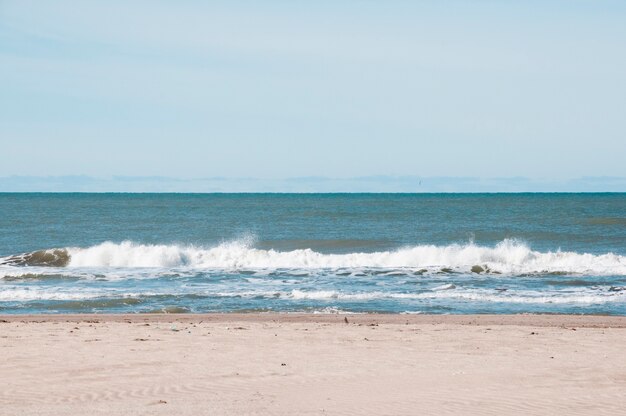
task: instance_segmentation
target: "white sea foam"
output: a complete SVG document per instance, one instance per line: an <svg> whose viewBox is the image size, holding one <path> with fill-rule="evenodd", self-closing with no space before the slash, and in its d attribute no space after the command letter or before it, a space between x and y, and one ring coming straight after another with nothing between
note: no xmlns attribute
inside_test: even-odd
<svg viewBox="0 0 626 416"><path fill-rule="evenodd" d="M423 245L402 248L394 251L385 251L368 253L324 254L308 249L288 251L265 250L255 248L246 242L231 242L209 248L175 245L148 245L129 242L116 243L108 242L87 248L69 248L70 267L157 267L164 268L181 267L215 269L298 269L302 274L311 269L354 269L356 274L359 270L371 268L451 269L458 272L470 272L473 266L479 265L487 271L511 274L564 272L569 273L607 275L626 275L626 256L609 253L598 255L583 253L558 251L542 252L532 250L524 243L514 240L505 240L493 247L481 246L472 243L441 246Z"/></svg>
<svg viewBox="0 0 626 416"><path fill-rule="evenodd" d="M449 290L456 289L457 287L456 285L452 284L445 284L433 288L432 290L434 291Z"/></svg>
<svg viewBox="0 0 626 416"><path fill-rule="evenodd" d="M337 290L303 290L297 289L289 291L249 290L214 291L206 290L189 292L185 291L168 292L107 290L105 289L30 287L9 286L0 291L0 302L57 301L83 300L87 301L99 298L106 299L128 299L168 295L183 296L192 294L196 296L200 295L209 298L236 298L279 299L297 301L317 301L335 303L381 301L387 300L411 302L431 302L435 301L452 302L462 301L519 304L572 304L587 305L626 302L626 291L613 292L595 289L583 289L565 292L546 292L523 290L512 293L500 293L490 289L471 289L465 290L456 288L442 291L435 290L412 293L405 293L374 291L368 292L345 292Z"/></svg>
<svg viewBox="0 0 626 416"><path fill-rule="evenodd" d="M612 292L586 291L566 293L549 293L526 291L520 291L513 295L495 293L489 290L446 291L411 293L368 292L358 293L343 293L336 291L310 291L292 290L294 291L278 293L279 297L301 300L330 300L363 301L387 299L422 300L461 300L504 303L569 304L596 304L612 302L626 302L626 292Z"/></svg>
<svg viewBox="0 0 626 416"><path fill-rule="evenodd" d="M47 300L60 300L64 301L73 300L78 300L93 299L102 296L99 294L80 291L57 291L49 289L35 288L4 288L0 293L0 301L4 302L11 301L24 301Z"/></svg>
<svg viewBox="0 0 626 416"><path fill-rule="evenodd" d="M365 276L371 273L389 276L421 273L425 269L430 272L448 271L471 273L473 266L480 266L485 273L501 273L509 275L556 273L626 276L626 257L612 253L598 254L557 251L541 252L530 249L526 244L515 240L505 240L492 247L480 246L472 243L441 246L423 245L402 248L397 250L366 253L325 254L306 249L287 251L266 250L254 248L249 241L236 241L207 248L187 245L153 245L139 244L127 241L119 243L107 242L87 248L66 248L69 258L68 266L74 273L97 275L99 270L106 268L107 279L118 272L123 276L155 276L153 268L160 268L163 273L175 272L184 274L194 269L255 272L256 277L278 272L290 276L309 276L312 270L326 269L337 272L339 276L354 277ZM15 277L37 274L53 275L61 273L61 268L36 266L22 267L3 264L7 259L0 259L0 276ZM147 268L143 273L140 268Z"/></svg>
<svg viewBox="0 0 626 416"><path fill-rule="evenodd" d="M40 301L87 301L97 299L117 299L124 300L155 296L162 296L168 294L149 291L143 291L126 292L115 290L111 290L92 288L71 288L27 287L12 286L3 288L0 292L0 302L17 302Z"/></svg>
<svg viewBox="0 0 626 416"><path fill-rule="evenodd" d="M279 299L323 301L373 301L380 300L433 301L439 300L448 301L473 301L495 303L562 304L599 304L626 301L626 291L614 292L592 289L585 289L577 291L561 292L545 292L522 290L514 293L516 294L500 293L491 289L463 289L440 291L435 290L415 293L398 293L377 291L352 293L335 290L304 290L297 289L290 291L226 291L210 293L206 292L205 296Z"/></svg>

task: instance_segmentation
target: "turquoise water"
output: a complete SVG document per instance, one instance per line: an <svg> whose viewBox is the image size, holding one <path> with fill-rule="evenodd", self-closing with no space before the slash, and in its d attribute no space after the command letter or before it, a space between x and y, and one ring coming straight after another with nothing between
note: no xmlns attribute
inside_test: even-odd
<svg viewBox="0 0 626 416"><path fill-rule="evenodd" d="M151 194L0 194L0 313L279 311L431 313L514 313L527 312L626 315L626 194Z"/></svg>

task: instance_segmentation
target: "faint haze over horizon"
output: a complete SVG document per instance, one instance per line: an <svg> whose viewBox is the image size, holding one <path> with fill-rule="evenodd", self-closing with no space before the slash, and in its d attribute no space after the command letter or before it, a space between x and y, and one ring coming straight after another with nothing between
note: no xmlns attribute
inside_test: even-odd
<svg viewBox="0 0 626 416"><path fill-rule="evenodd" d="M626 191L626 1L418 1L221 2L105 1L6 1L0 1L0 191L57 190L202 191L377 191L406 192L471 191Z"/></svg>
<svg viewBox="0 0 626 416"><path fill-rule="evenodd" d="M263 179L249 177L231 178L222 177L182 178L157 176L149 177L128 176L94 177L83 175L48 177L22 176L0 177L0 192L137 192L160 193L164 192L179 193L284 193L477 193L580 192L626 192L626 177L584 177L566 180L535 179L520 177L502 177L490 178L462 177L370 176L346 178L316 177L302 177Z"/></svg>

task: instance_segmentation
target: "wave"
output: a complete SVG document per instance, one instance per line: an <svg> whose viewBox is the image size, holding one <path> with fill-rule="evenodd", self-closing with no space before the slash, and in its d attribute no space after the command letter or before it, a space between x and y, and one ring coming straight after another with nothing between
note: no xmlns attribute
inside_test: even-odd
<svg viewBox="0 0 626 416"><path fill-rule="evenodd" d="M538 292L534 293L520 293L512 296L492 293L488 291L446 292L400 293L370 292L362 293L341 293L337 291L308 291L294 290L288 293L280 293L278 297L300 300L316 300L320 301L331 300L360 301L391 299L406 300L423 300L427 301L440 300L475 301L503 303L570 304L574 303L591 304L596 304L612 302L624 302L626 298L626 293L614 292L603 293L553 294L547 296Z"/></svg>
<svg viewBox="0 0 626 416"><path fill-rule="evenodd" d="M103 290L59 290L52 288L30 288L10 287L0 292L0 302L65 301L97 301L101 302L120 301L119 303L136 304L153 298L179 300L185 297L192 297L196 299L208 299L243 298L261 300L312 301L345 303L349 302L390 301L430 303L437 302L475 302L521 304L583 304L587 305L613 303L622 303L626 301L626 291L617 292L597 290L589 290L565 293L530 291L520 291L515 294L503 294L493 290L465 290L429 291L418 293L363 292L349 293L333 290L318 290L306 291L298 289L290 291L242 291L191 293L129 292L118 292Z"/></svg>
<svg viewBox="0 0 626 416"><path fill-rule="evenodd" d="M49 249L47 250L40 250L32 252L15 255L4 259L0 259L0 265L23 266L38 266L61 267L69 265L70 255L67 249Z"/></svg>
<svg viewBox="0 0 626 416"><path fill-rule="evenodd" d="M626 275L626 256L609 253L597 255L586 253L555 251L543 252L535 251L522 242L515 240L505 240L492 247L482 246L472 243L441 246L423 245L402 248L393 251L361 252L342 254L324 254L308 249L286 251L266 250L253 247L250 241L235 241L208 248L193 246L140 244L128 241L119 243L107 242L87 248L69 248L42 250L0 259L0 265L17 266L41 266L78 268L182 268L239 270L280 269L297 269L303 271L314 269L341 270L341 275L359 275L359 269L384 269L388 273L398 269L410 269L417 274L428 271L438 272L524 274L571 274Z"/></svg>

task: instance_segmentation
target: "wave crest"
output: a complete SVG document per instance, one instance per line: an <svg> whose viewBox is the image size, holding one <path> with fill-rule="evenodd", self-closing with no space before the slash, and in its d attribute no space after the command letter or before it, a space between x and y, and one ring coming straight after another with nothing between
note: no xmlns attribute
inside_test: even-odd
<svg viewBox="0 0 626 416"><path fill-rule="evenodd" d="M15 265L86 267L153 267L164 268L181 267L215 269L371 269L379 268L394 269L401 268L468 273L497 273L512 274L561 273L615 275L626 275L626 257L610 253L598 255L583 253L555 251L551 252L541 252L532 250L525 244L516 240L505 240L492 247L482 246L471 243L442 246L422 245L407 247L392 251L383 251L367 253L359 252L343 254L324 254L308 249L285 251L267 250L254 248L249 240L221 244L210 248L176 245L149 245L126 241L119 243L107 242L87 248L72 248L37 251L0 260L0 264ZM46 262L38 262L45 257ZM38 261L33 264L30 259Z"/></svg>
<svg viewBox="0 0 626 416"><path fill-rule="evenodd" d="M38 266L61 267L69 265L70 255L66 249L49 249L47 250L40 250L28 253L21 254L2 259L0 259L0 265L21 266Z"/></svg>

